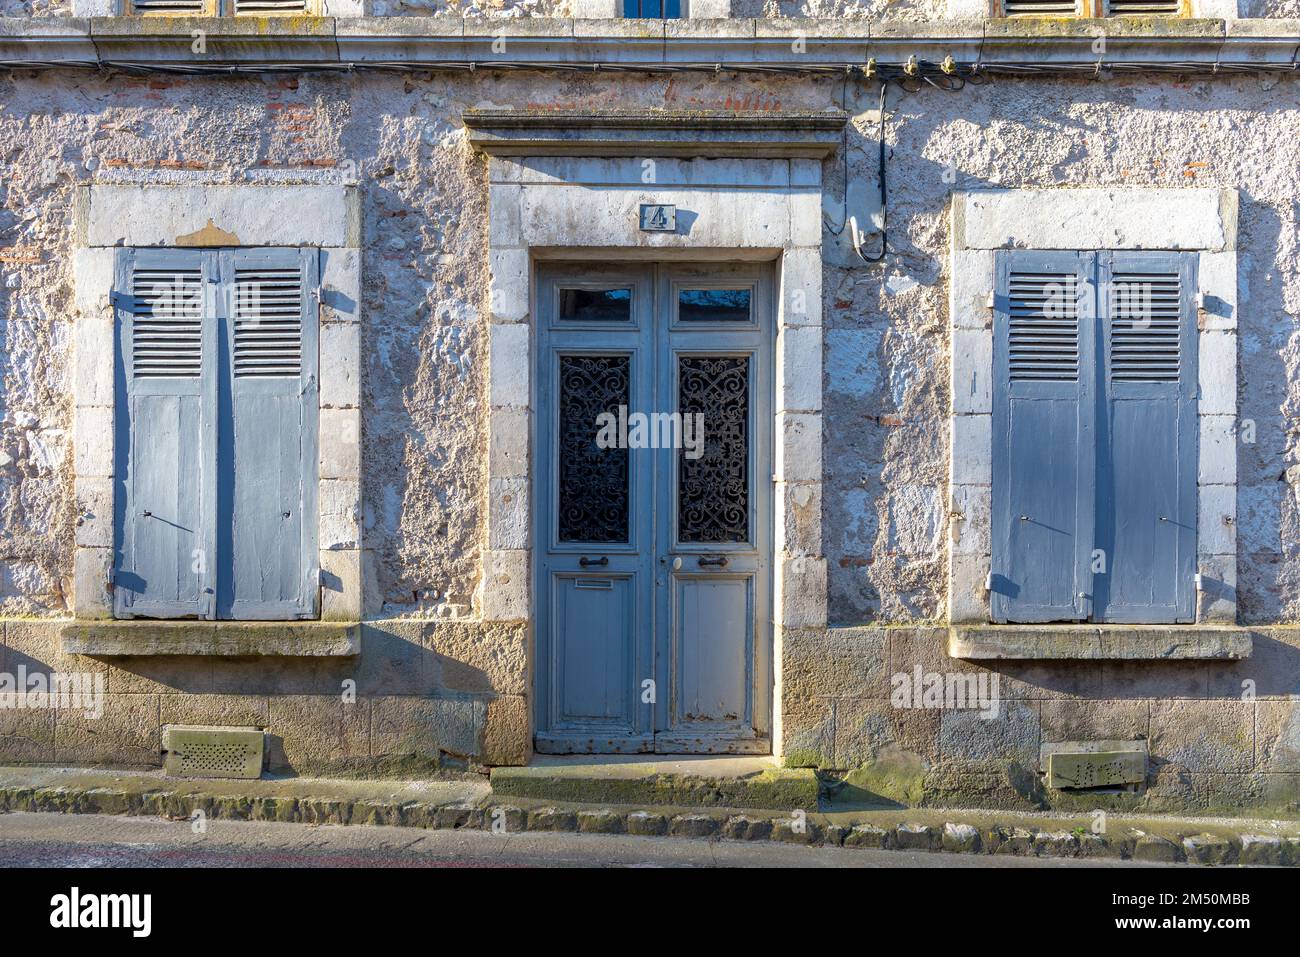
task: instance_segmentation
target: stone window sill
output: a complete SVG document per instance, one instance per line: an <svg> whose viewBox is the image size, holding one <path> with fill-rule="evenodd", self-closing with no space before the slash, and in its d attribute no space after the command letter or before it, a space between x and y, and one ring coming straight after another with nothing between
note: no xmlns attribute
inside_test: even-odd
<svg viewBox="0 0 1300 957"><path fill-rule="evenodd" d="M948 652L950 657L968 660L1028 660L1051 659L1074 660L1232 660L1249 658L1252 652L1252 633L1248 629L1225 626L1161 625L958 625L949 629Z"/></svg>
<svg viewBox="0 0 1300 957"><path fill-rule="evenodd" d="M285 622L215 622L188 620L168 621L135 619L112 621L76 621L62 626L60 633L62 652L101 657L167 656L254 657L351 657L360 653L360 627L359 623L303 621Z"/></svg>

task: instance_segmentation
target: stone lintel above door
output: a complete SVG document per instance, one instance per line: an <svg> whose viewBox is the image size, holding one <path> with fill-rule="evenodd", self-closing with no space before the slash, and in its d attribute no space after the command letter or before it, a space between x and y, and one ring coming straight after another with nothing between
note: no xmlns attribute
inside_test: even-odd
<svg viewBox="0 0 1300 957"><path fill-rule="evenodd" d="M786 112L681 110L650 110L593 111L467 110L463 115L471 146L495 156L528 156L567 155L600 156L749 157L766 160L796 158L822 159L837 151L847 115L840 111L808 111Z"/></svg>

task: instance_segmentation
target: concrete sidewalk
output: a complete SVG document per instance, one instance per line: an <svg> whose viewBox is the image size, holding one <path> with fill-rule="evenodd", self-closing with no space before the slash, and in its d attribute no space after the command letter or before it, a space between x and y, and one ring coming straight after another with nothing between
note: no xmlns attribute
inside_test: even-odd
<svg viewBox="0 0 1300 957"><path fill-rule="evenodd" d="M516 835L543 832L687 838L913 852L946 852L976 856L1284 865L1300 865L1300 821L1047 813L919 808L872 810L830 804L817 812L792 804L764 809L751 807L560 801L498 794L481 778L422 781L292 779L240 781L165 778L160 772L135 773L44 767L0 768L0 811L145 816L181 821L255 821L320 825L368 825Z"/></svg>

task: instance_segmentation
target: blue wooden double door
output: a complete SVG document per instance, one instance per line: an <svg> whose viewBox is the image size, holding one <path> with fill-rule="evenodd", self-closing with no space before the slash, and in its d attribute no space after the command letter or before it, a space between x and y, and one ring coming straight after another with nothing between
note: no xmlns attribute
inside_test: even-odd
<svg viewBox="0 0 1300 957"><path fill-rule="evenodd" d="M538 369L535 478L536 580L536 749L544 753L765 753L770 750L771 678L771 272L762 264L681 265L556 263L539 265L537 280Z"/></svg>
<svg viewBox="0 0 1300 957"><path fill-rule="evenodd" d="M1194 256L1171 252L1010 252L999 254L995 300L991 606L995 622L1089 621L1135 623L1194 622L1197 502L1197 339Z"/></svg>

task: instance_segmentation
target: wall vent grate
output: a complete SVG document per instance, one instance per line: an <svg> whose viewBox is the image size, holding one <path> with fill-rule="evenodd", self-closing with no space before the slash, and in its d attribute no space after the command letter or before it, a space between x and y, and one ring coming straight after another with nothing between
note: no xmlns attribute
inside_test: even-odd
<svg viewBox="0 0 1300 957"><path fill-rule="evenodd" d="M185 726L175 725L164 727L164 764L167 775L179 777L254 779L260 777L265 749L264 734L262 729L247 727Z"/></svg>

